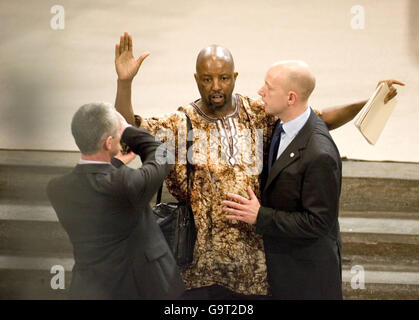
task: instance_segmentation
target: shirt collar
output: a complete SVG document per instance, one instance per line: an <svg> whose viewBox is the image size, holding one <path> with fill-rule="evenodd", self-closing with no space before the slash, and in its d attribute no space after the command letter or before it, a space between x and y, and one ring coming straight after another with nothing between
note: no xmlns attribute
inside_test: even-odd
<svg viewBox="0 0 419 320"><path fill-rule="evenodd" d="M79 164L110 164L110 162L98 161L88 160L80 159Z"/></svg>
<svg viewBox="0 0 419 320"><path fill-rule="evenodd" d="M284 133L292 138L294 138L298 133L307 121L310 115L311 109L312 108L308 107L307 108L304 113L301 114L301 115L294 119L288 122L284 123L281 120L281 123L283 127Z"/></svg>

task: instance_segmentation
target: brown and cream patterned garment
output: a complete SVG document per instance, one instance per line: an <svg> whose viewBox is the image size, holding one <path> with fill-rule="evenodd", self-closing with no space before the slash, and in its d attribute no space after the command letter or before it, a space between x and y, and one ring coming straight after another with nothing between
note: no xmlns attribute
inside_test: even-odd
<svg viewBox="0 0 419 320"><path fill-rule="evenodd" d="M247 187L251 186L257 196L259 193L259 175L268 150L270 138L276 119L265 113L263 102L235 94L235 113L222 118L211 118L204 114L195 103L180 108L175 112L164 117L143 119L136 115L136 123L166 143L176 154L176 162L166 181L167 189L180 201L186 198L186 118L184 114L186 111L191 120L194 136L192 159L194 169L191 178L191 204L198 233L192 265L183 271L183 277L188 289L218 284L226 287L235 292L248 295L268 295L267 272L262 237L254 231L254 226L242 222L226 220L220 201L227 199L227 193L232 192L248 198Z"/></svg>

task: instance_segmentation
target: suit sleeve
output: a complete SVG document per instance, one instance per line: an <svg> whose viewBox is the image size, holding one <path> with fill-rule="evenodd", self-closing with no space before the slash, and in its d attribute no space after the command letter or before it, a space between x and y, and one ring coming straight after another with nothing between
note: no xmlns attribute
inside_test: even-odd
<svg viewBox="0 0 419 320"><path fill-rule="evenodd" d="M302 211L288 212L262 206L259 210L256 225L256 232L269 236L294 239L309 239L318 238L329 233L331 229L337 221L339 202L341 174L338 162L330 154L321 154L314 159L309 165L305 172L301 195L302 203Z"/></svg>
<svg viewBox="0 0 419 320"><path fill-rule="evenodd" d="M157 140L145 130L133 127L129 127L124 130L121 141L127 144L133 152L139 155L142 161L142 167L136 170L115 162L114 165L119 167L115 174L117 193L128 197L132 203L148 203L161 185L173 166L170 160L172 157L163 144Z"/></svg>

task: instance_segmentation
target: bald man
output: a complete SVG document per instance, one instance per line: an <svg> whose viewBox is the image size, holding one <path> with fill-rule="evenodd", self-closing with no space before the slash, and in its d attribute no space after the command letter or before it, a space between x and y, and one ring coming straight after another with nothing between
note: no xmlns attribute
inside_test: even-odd
<svg viewBox="0 0 419 320"><path fill-rule="evenodd" d="M315 78L305 63L300 61L285 61L274 64L267 72L264 84L259 92L265 104L265 112L280 118L276 125L270 147L267 179L264 179L261 204L251 188L248 189L250 200L235 194L228 195L233 201L223 201L227 219L245 222L256 227L256 233L263 234L269 282L274 299L342 299L341 279L341 242L338 219L339 200L341 188L341 161L338 149L333 141L325 124L308 106L308 99L315 86Z"/></svg>
<svg viewBox="0 0 419 320"><path fill-rule="evenodd" d="M245 223L227 220L222 210L221 200L226 198L227 193L231 192L245 196L249 185L259 195L259 176L263 167L263 161L267 159L268 147L276 117L266 113L263 103L238 94L233 94L235 82L238 75L235 71L232 55L227 49L215 45L202 49L197 58L195 78L201 97L193 102L168 115L144 119L134 114L131 102L131 89L132 81L148 53L143 53L137 60L132 55L132 38L126 32L115 47L115 64L118 77L117 95L115 105L117 109L130 123L148 130L154 135L158 133L176 142L177 162L166 180L169 192L181 202L187 198L186 171L186 123L185 112L190 117L194 132L194 143L192 157L193 169L190 186L191 194L190 201L198 233L192 265L183 268L183 278L189 290L186 297L197 299L232 299L264 296L268 294L267 272L262 237L255 233L255 227ZM321 117L330 129L340 126L353 118L364 105L364 102L323 110Z"/></svg>

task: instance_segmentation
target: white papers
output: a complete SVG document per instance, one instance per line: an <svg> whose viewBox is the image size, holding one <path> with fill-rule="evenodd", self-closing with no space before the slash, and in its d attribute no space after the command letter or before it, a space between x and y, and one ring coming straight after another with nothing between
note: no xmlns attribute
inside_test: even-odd
<svg viewBox="0 0 419 320"><path fill-rule="evenodd" d="M382 132L389 118L392 113L397 102L396 97L384 104L384 99L389 91L388 83L381 83L377 88L359 114L355 122L355 126L357 127L368 142L373 145L376 143Z"/></svg>

